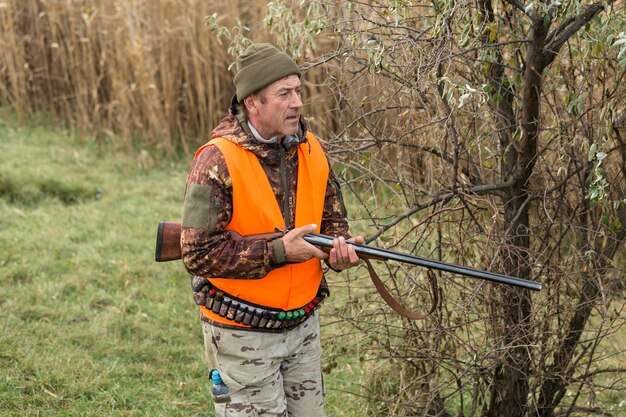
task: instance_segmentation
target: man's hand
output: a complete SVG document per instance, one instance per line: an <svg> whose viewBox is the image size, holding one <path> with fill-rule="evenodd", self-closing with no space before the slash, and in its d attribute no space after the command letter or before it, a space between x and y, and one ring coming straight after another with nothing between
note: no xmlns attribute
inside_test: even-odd
<svg viewBox="0 0 626 417"><path fill-rule="evenodd" d="M303 237L305 234L315 232L317 226L313 224L293 229L287 233L281 238L284 246L286 261L293 263L298 263L306 261L313 258L317 258L321 260L326 260L330 256L320 249L304 240Z"/></svg>
<svg viewBox="0 0 626 417"><path fill-rule="evenodd" d="M356 236L346 241L344 237L335 238L333 241L333 248L330 250L327 262L332 269L339 271L355 266L359 264L359 258L353 246L348 243L363 243L365 239L361 236Z"/></svg>

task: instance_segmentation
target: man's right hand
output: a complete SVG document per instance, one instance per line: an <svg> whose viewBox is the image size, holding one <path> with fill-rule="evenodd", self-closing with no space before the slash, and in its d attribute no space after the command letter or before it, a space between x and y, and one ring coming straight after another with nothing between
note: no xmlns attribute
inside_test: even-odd
<svg viewBox="0 0 626 417"><path fill-rule="evenodd" d="M313 258L317 258L321 260L327 259L328 255L320 249L304 240L303 237L305 234L315 232L317 226L313 224L308 225L293 229L287 233L281 238L284 246L286 261L292 263L298 263L306 261Z"/></svg>

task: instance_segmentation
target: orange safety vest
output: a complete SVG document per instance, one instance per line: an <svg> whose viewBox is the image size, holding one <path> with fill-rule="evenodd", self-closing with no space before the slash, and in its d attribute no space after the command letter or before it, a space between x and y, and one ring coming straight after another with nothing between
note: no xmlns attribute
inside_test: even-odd
<svg viewBox="0 0 626 417"><path fill-rule="evenodd" d="M285 222L274 193L262 167L255 155L236 144L224 138L215 138L196 152L196 157L209 143L217 146L224 156L232 184L232 201L233 211L231 220L225 229L235 231L242 235L258 234L274 232L276 227L285 228ZM229 295L258 305L287 311L307 305L316 295L322 278L322 268L319 260L315 258L302 263L285 265L269 272L265 277L258 279L207 278L215 286ZM320 144L313 134L307 133L308 144L301 145L298 149L298 172L296 197L295 228L310 224L316 224L319 234L329 173L328 162ZM201 305L202 314L213 321L243 327L249 327L222 317Z"/></svg>

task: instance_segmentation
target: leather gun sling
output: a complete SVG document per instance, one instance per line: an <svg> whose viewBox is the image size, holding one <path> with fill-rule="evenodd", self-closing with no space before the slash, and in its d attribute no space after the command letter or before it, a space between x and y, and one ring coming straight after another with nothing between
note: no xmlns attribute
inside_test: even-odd
<svg viewBox="0 0 626 417"><path fill-rule="evenodd" d="M439 292L436 277L432 270L428 269L428 276L430 284L432 306L427 313L423 314L416 313L406 308L398 301L394 297L386 288L384 284L375 271L369 259L363 259L367 266L371 279L380 295L393 310L399 314L411 320L419 320L427 317L434 312L437 307L439 300Z"/></svg>

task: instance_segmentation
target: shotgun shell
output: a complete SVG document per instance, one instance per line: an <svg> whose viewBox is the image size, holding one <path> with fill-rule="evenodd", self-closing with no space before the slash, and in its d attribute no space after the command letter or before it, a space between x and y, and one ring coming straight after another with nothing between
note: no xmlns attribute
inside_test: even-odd
<svg viewBox="0 0 626 417"><path fill-rule="evenodd" d="M226 314L226 318L230 320L234 320L235 315L238 310L239 306L239 302L235 301L232 301L229 308L228 309Z"/></svg>
<svg viewBox="0 0 626 417"><path fill-rule="evenodd" d="M243 324L248 325L250 325L253 317L254 311L254 309L253 308L248 306L247 311L245 312L243 320L242 319Z"/></svg>
<svg viewBox="0 0 626 417"><path fill-rule="evenodd" d="M224 298L220 307L219 313L218 314L222 317L226 317L226 315L232 301L229 297L224 297Z"/></svg>
<svg viewBox="0 0 626 417"><path fill-rule="evenodd" d="M205 303L205 307L211 310L216 296L216 292L214 289L210 289L208 294L207 299Z"/></svg>
<svg viewBox="0 0 626 417"><path fill-rule="evenodd" d="M254 327L258 327L263 311L263 310L256 308L258 309L255 309L254 315L250 324Z"/></svg>
<svg viewBox="0 0 626 417"><path fill-rule="evenodd" d="M263 311L261 315L261 319L259 320L258 327L264 328L266 325L267 324L270 313L267 311Z"/></svg>
<svg viewBox="0 0 626 417"><path fill-rule="evenodd" d="M275 329L279 328L283 325L286 315L287 314L283 311L282 311L278 313L274 327Z"/></svg>
<svg viewBox="0 0 626 417"><path fill-rule="evenodd" d="M278 315L278 313L276 312L268 312L268 314L269 316L266 324L265 327L270 329L274 327L276 323Z"/></svg>
<svg viewBox="0 0 626 417"><path fill-rule="evenodd" d="M245 314L247 309L247 306L240 304L238 309L235 315L234 320L237 323L242 323Z"/></svg>
<svg viewBox="0 0 626 417"><path fill-rule="evenodd" d="M212 309L211 309L214 313L219 314L223 298L223 294L222 292L218 292L215 297L215 301L213 303Z"/></svg>

